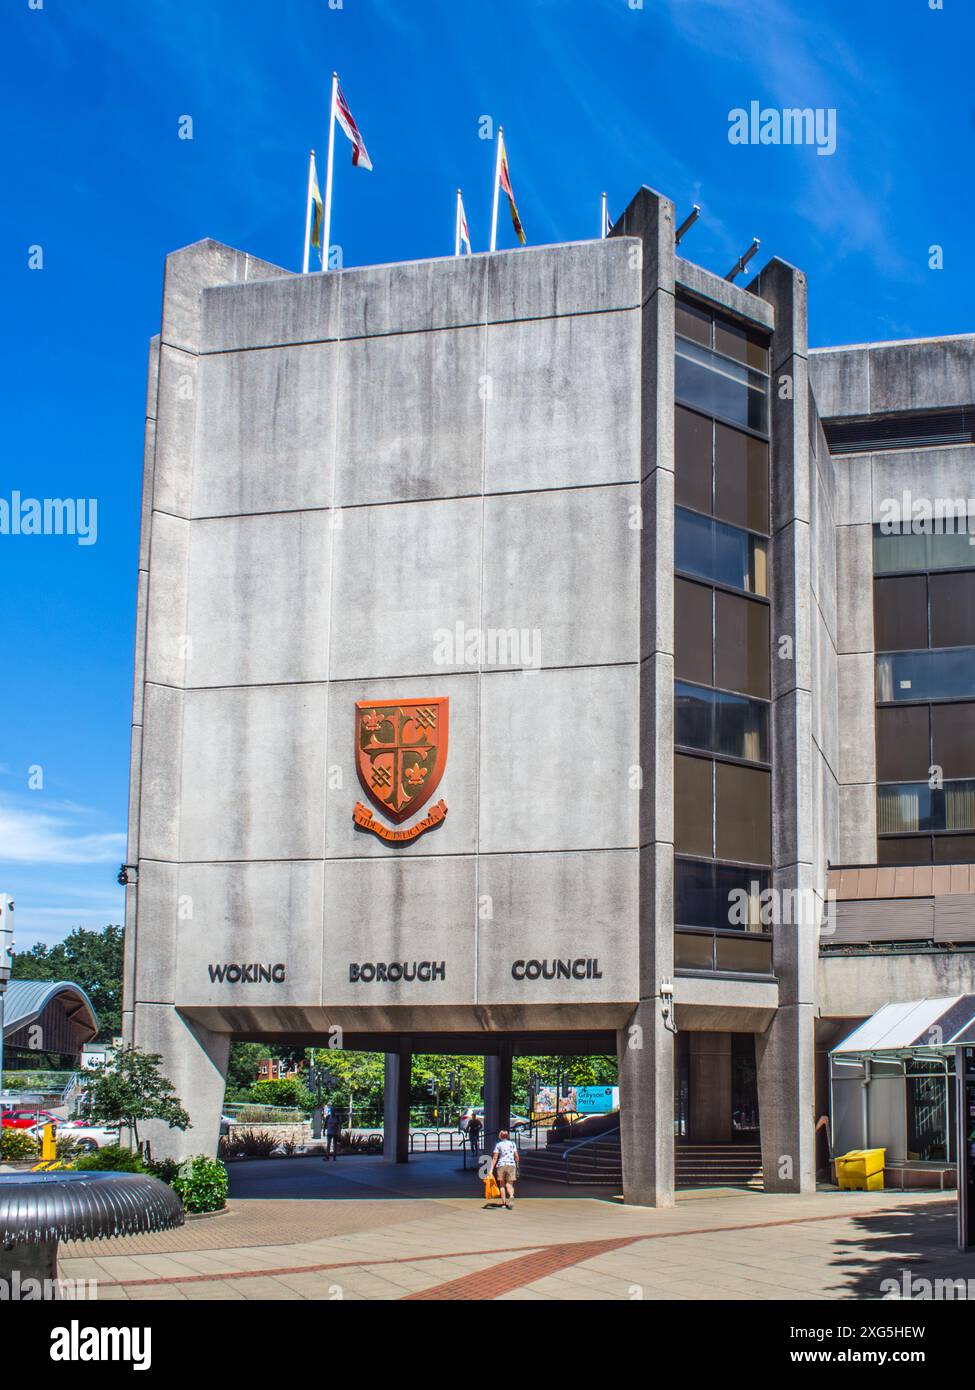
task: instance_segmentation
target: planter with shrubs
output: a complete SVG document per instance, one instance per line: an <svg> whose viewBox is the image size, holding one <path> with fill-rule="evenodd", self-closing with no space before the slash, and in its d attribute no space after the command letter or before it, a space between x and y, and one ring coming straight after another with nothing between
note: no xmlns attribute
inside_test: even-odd
<svg viewBox="0 0 975 1390"><path fill-rule="evenodd" d="M39 1158L41 1146L39 1140L27 1130L13 1127L1 1127L0 1132L0 1161L14 1163L22 1163L35 1161Z"/></svg>
<svg viewBox="0 0 975 1390"><path fill-rule="evenodd" d="M226 1167L220 1160L198 1155L182 1164L171 1184L179 1196L187 1213L193 1215L211 1214L225 1209L229 1183Z"/></svg>

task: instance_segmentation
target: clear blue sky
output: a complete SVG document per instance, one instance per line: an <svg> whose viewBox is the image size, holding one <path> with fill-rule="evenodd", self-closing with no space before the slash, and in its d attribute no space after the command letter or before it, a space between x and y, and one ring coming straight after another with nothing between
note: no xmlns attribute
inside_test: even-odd
<svg viewBox="0 0 975 1390"><path fill-rule="evenodd" d="M975 6L968 0L854 0L643 0L497 0L479 5L448 0L313 0L123 0L5 0L0 57L6 192L0 207L0 276L5 314L0 495L98 498L98 543L80 548L71 537L0 537L0 886L18 898L18 945L55 940L72 927L122 920L114 873L124 853L146 342L157 329L165 252L210 236L292 269L300 268L307 148L324 149L328 74L336 67L376 168L373 174L351 169L349 145L338 135L334 233L349 265L442 255L452 251L454 187L463 185L475 250L486 247L494 148L477 137L482 114L505 124L513 183L530 244L594 236L601 189L617 214L642 182L704 212L682 250L722 274L755 234L763 240L756 267L774 253L806 269L810 279L813 344L975 331L972 267ZM728 112L750 104L836 108L838 150L827 158L808 147L729 145ZM928 246L944 247L944 270L928 269ZM29 246L43 246L44 269L28 270ZM182 115L193 117L193 141L177 138ZM43 788L28 789L28 767L43 768Z"/></svg>

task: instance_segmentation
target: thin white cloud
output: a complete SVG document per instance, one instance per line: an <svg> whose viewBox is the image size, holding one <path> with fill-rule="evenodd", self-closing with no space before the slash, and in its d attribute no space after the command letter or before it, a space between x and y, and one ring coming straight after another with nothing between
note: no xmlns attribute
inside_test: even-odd
<svg viewBox="0 0 975 1390"><path fill-rule="evenodd" d="M87 864L119 862L125 851L126 835L120 832L80 833L70 814L65 810L58 814L48 810L34 809L6 801L0 801L0 862L27 864Z"/></svg>

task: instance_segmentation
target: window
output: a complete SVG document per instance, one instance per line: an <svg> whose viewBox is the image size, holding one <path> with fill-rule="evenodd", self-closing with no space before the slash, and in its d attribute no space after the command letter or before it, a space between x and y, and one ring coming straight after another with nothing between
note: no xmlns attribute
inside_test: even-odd
<svg viewBox="0 0 975 1390"><path fill-rule="evenodd" d="M695 861L678 857L675 861L675 921L679 926L756 931L766 931L761 919L762 906L761 895L769 888L770 876L767 870L710 862Z"/></svg>
<svg viewBox="0 0 975 1390"><path fill-rule="evenodd" d="M975 571L931 575L929 579L931 624L930 645L934 648L960 647L975 644Z"/></svg>
<svg viewBox="0 0 975 1390"><path fill-rule="evenodd" d="M713 763L707 759L675 755L675 778L674 796L675 806L675 844L678 850L688 854L709 858L713 857L714 816Z"/></svg>
<svg viewBox="0 0 975 1390"><path fill-rule="evenodd" d="M713 684L712 632L713 628L712 604L714 592L706 586L677 578L675 585L675 670L678 677L709 686Z"/></svg>
<svg viewBox="0 0 975 1390"><path fill-rule="evenodd" d="M726 522L765 535L769 535L769 449L766 441L677 404L675 408L675 496L677 504Z"/></svg>
<svg viewBox="0 0 975 1390"><path fill-rule="evenodd" d="M676 343L675 394L677 399L706 413L763 433L768 433L768 378L763 374L703 347L699 343L677 336Z"/></svg>
<svg viewBox="0 0 975 1390"><path fill-rule="evenodd" d="M885 654L876 656L877 701L883 703L904 700L947 699L970 697L975 688L975 647L958 647L945 649Z"/></svg>
<svg viewBox="0 0 975 1390"><path fill-rule="evenodd" d="M945 778L975 777L975 703L939 704L930 706L931 718L932 753L930 763L941 767ZM908 713L907 710L885 710L877 713L890 714Z"/></svg>
<svg viewBox="0 0 975 1390"><path fill-rule="evenodd" d="M875 651L907 650L929 646L927 594L927 576L916 576L880 578L874 580Z"/></svg>
<svg viewBox="0 0 975 1390"><path fill-rule="evenodd" d="M762 330L743 323L710 308L680 298L676 305L676 333L706 348L710 348L745 365L768 373L768 334Z"/></svg>
<svg viewBox="0 0 975 1390"><path fill-rule="evenodd" d="M714 683L717 687L767 699L770 693L769 608L760 602L715 590L714 636Z"/></svg>
<svg viewBox="0 0 975 1390"><path fill-rule="evenodd" d="M678 507L675 512L675 568L764 597L767 593L767 555L766 542L740 529Z"/></svg>
<svg viewBox="0 0 975 1390"><path fill-rule="evenodd" d="M913 705L902 708L891 707L877 709L877 779L882 782L927 778L932 761L930 744L929 705Z"/></svg>
<svg viewBox="0 0 975 1390"><path fill-rule="evenodd" d="M877 524L874 528L874 570L878 576L900 571L914 572L969 568L975 564L975 548L966 529L970 524L975 532L975 519L962 518L955 522L954 529L934 534L922 534L891 532L887 526Z"/></svg>
<svg viewBox="0 0 975 1390"><path fill-rule="evenodd" d="M768 771L718 761L715 765L715 854L717 858L764 864L771 863L771 777Z"/></svg>
<svg viewBox="0 0 975 1390"><path fill-rule="evenodd" d="M677 745L753 762L769 762L769 706L747 697L700 687L679 680L676 684L675 723L675 741Z"/></svg>

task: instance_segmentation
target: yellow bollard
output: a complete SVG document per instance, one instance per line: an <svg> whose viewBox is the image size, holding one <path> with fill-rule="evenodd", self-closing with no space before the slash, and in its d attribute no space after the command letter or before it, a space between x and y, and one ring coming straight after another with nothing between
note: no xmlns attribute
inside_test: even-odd
<svg viewBox="0 0 975 1390"><path fill-rule="evenodd" d="M42 1160L54 1160L57 1156L55 1134L55 1125L49 1122L44 1125L42 1132L42 1137L41 1156Z"/></svg>

